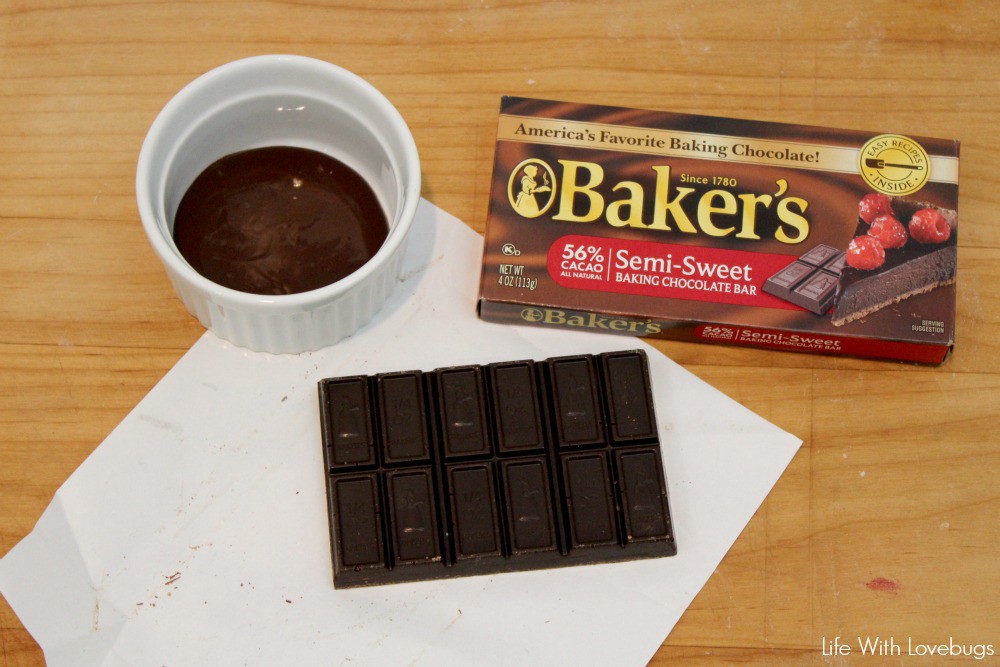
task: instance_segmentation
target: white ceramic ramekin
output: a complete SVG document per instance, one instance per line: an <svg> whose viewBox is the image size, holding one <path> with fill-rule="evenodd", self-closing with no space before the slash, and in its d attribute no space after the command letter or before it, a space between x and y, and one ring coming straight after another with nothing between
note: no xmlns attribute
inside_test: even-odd
<svg viewBox="0 0 1000 667"><path fill-rule="evenodd" d="M182 89L160 112L147 134L138 159L136 183L138 206L144 228L176 291L188 310L217 335L243 347L275 353L295 353L322 348L350 335L372 318L397 282L405 241L417 208L421 186L419 160L414 139L399 113L381 93L361 78L332 64L301 56L267 55L232 62L206 73ZM371 185L386 211L391 228L382 247L371 260L351 275L323 288L299 294L272 296L248 294L217 285L196 272L178 252L172 237L173 218L186 189L204 169L219 158L238 151L265 146L293 146L321 151L349 165Z"/></svg>

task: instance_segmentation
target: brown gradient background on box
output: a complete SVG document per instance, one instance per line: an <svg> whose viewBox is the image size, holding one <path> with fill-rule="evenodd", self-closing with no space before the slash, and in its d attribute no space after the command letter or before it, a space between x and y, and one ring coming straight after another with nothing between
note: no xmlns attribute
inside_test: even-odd
<svg viewBox="0 0 1000 667"><path fill-rule="evenodd" d="M622 238L649 242L788 255L789 263L822 242L843 250L856 233L858 200L871 191L859 175L731 162L717 159L688 158L509 141L497 141L484 253L482 295L483 299L667 321L688 320L841 335L940 343L953 340L956 291L953 284L910 298L841 327L833 327L829 317L808 312L563 288L550 279L546 265L548 249L558 239L567 235ZM781 197L798 197L810 202L805 215L810 224L807 238L796 245L779 242L773 236L781 224L776 215L777 196L770 207L757 206L756 240L679 232L671 217L667 222L673 231L612 227L602 217L588 223L553 220L560 193L547 213L529 220L515 213L507 197L510 172L527 158L539 159L558 171L559 159L592 162L604 167L604 181L597 188L608 203L625 196L610 190L614 183L626 180L639 182L645 191L643 221L651 221L656 177L653 166L671 166L670 199L675 198L677 186L696 189L681 204L693 223L699 194L711 189L725 189L737 194L776 194L778 179L786 179L789 188ZM874 133L616 108L508 97L504 99L500 113L721 135L860 148ZM931 182L910 198L957 210L958 186ZM499 264L524 264L524 276L539 279L535 290L498 285ZM912 136L932 155L958 156L957 142ZM738 180L736 188L680 183L681 174L704 177L720 176ZM910 327L924 319L945 322L945 333L913 332ZM717 225L739 224L740 212L732 216L715 216ZM500 251L505 243L514 243L521 254L510 258ZM768 276L753 275L753 282L760 287Z"/></svg>

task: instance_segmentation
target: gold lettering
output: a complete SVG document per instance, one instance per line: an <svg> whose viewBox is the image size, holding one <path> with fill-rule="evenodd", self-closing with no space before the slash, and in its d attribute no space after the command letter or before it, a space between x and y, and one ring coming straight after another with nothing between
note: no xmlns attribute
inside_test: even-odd
<svg viewBox="0 0 1000 667"><path fill-rule="evenodd" d="M791 244L796 244L805 240L809 232L809 222L803 215L810 204L805 200L795 197L789 197L780 201L777 208L777 214L780 221L797 231L796 235L790 236L786 233L783 227L779 227L775 234L775 238L782 243ZM798 213L790 209L793 204L798 208Z"/></svg>
<svg viewBox="0 0 1000 667"><path fill-rule="evenodd" d="M755 240L759 240L760 236L756 234L756 210L759 203L766 207L770 206L773 199L770 195L763 195L743 194L738 196L743 202L743 209L742 224L740 232L736 234L736 238Z"/></svg>
<svg viewBox="0 0 1000 667"><path fill-rule="evenodd" d="M642 214L644 198L644 192L641 184L631 181L622 181L611 190L616 192L623 189L628 191L629 196L625 198L611 202L607 207L606 217L610 225L617 227L628 226L642 228L646 227L642 220ZM624 218L621 214L621 209L627 209L628 216Z"/></svg>
<svg viewBox="0 0 1000 667"><path fill-rule="evenodd" d="M697 230L681 207L681 201L688 195L694 192L694 188L677 188L677 196L671 201L669 197L670 173L670 166L653 166L653 170L657 173L655 193L653 222L648 228L666 231L672 230L667 221L668 213L672 215L679 231L687 233L697 233Z"/></svg>
<svg viewBox="0 0 1000 667"><path fill-rule="evenodd" d="M735 231L735 227L723 228L718 227L712 220L712 215L716 213L731 215L737 213L737 205L735 196L728 191L717 189L705 192L699 201L697 217L699 226L706 234L716 237L726 236ZM716 206L713 202L717 199L721 199L722 204Z"/></svg>
<svg viewBox="0 0 1000 667"><path fill-rule="evenodd" d="M563 167L562 188L558 213L553 216L554 220L578 222L591 222L599 218L604 209L604 197L594 190L603 180L604 174L603 168L599 164L566 160L558 160ZM575 194L582 194L589 202L589 210L583 216L577 216L574 211ZM577 174L578 170L586 171L589 175L589 180L585 183L577 183Z"/></svg>

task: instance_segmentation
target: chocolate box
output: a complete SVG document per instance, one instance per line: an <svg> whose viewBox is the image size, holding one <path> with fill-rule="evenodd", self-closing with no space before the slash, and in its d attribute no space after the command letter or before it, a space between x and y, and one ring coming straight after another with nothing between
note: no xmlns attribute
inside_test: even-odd
<svg viewBox="0 0 1000 667"><path fill-rule="evenodd" d="M775 349L941 363L954 345L958 221L958 141L507 97L502 99L485 241L479 311L486 320L695 341L746 345Z"/></svg>

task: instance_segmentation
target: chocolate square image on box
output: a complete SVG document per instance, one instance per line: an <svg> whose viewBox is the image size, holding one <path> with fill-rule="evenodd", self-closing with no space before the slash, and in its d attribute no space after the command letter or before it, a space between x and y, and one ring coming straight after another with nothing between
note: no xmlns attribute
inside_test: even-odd
<svg viewBox="0 0 1000 667"><path fill-rule="evenodd" d="M839 278L844 267L845 253L822 243L809 251L767 280L763 287L763 291L800 306L818 315L824 315L833 304Z"/></svg>
<svg viewBox="0 0 1000 667"><path fill-rule="evenodd" d="M470 366L325 379L318 383L335 587L341 588L669 556L676 554L646 356L642 350Z"/></svg>

